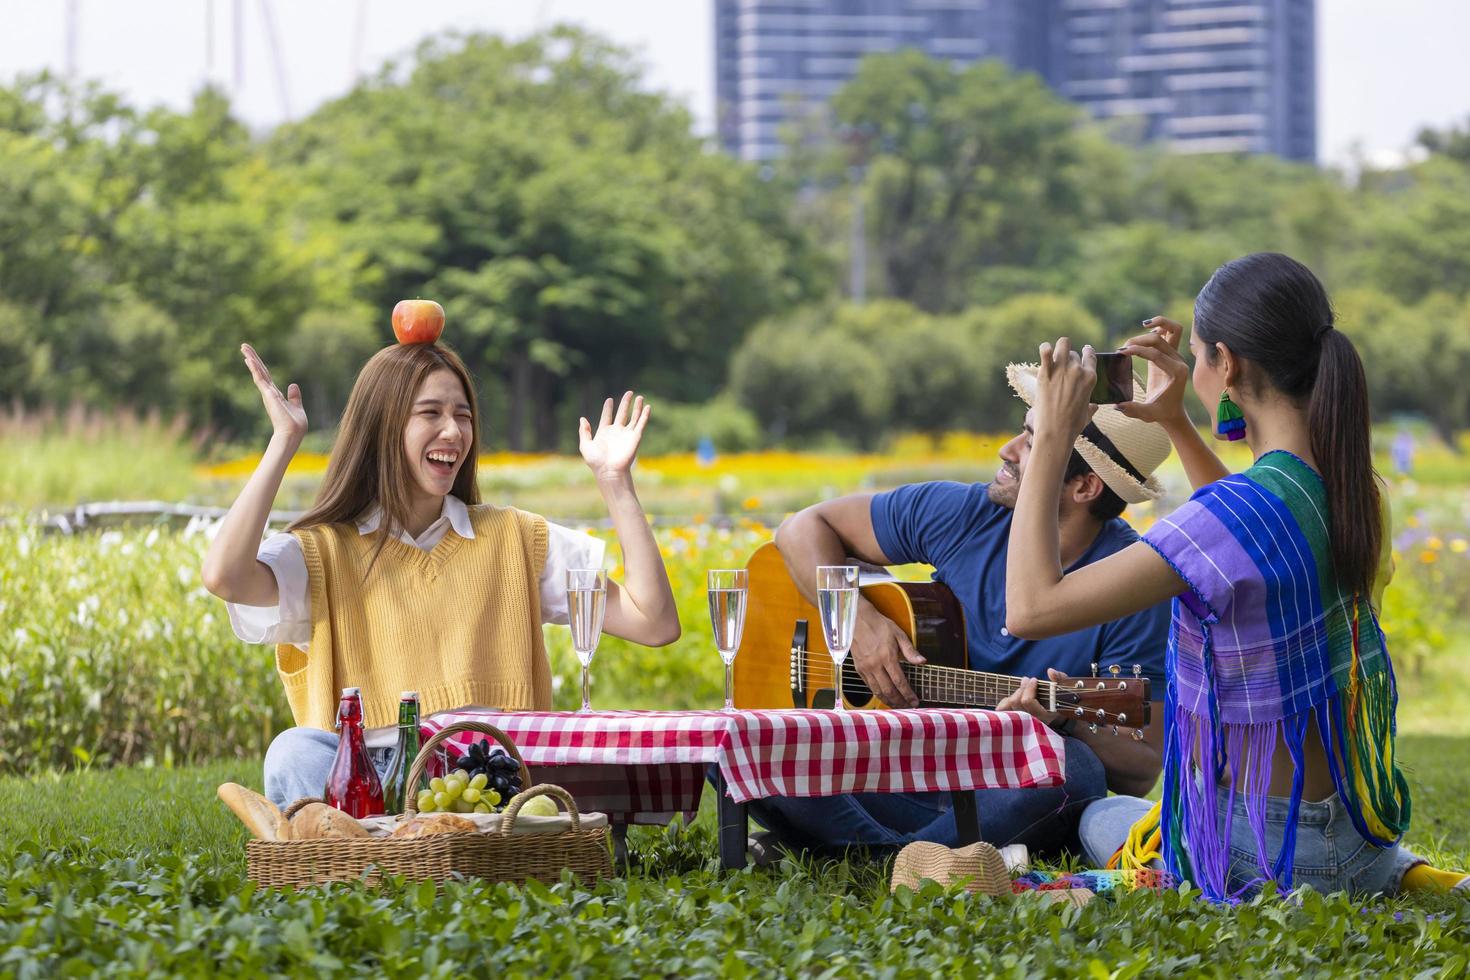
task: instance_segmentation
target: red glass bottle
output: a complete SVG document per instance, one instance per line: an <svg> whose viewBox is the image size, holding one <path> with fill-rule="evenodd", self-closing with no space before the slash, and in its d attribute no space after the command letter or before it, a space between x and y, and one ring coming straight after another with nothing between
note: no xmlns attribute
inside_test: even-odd
<svg viewBox="0 0 1470 980"><path fill-rule="evenodd" d="M343 688L337 719L339 744L324 790L325 802L357 818L384 814L384 796L380 779L369 757L365 743L362 706L359 687Z"/></svg>

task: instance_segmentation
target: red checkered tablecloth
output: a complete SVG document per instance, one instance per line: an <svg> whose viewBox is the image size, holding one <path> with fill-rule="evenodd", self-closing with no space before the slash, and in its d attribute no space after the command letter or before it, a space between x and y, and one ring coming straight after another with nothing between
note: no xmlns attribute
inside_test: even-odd
<svg viewBox="0 0 1470 980"><path fill-rule="evenodd" d="M529 768L559 767L555 773L533 773L535 778L559 782L582 806L628 822L666 822L675 813L696 811L706 766L718 765L735 803L771 796L824 796L863 791L900 792L1059 786L1064 780L1061 738L1034 717L1020 712L926 709L919 710L839 712L818 710L742 711L609 711L588 713L471 711L439 714L423 724L431 734L456 721L489 722L513 739ZM480 737L468 732L449 741L458 750Z"/></svg>

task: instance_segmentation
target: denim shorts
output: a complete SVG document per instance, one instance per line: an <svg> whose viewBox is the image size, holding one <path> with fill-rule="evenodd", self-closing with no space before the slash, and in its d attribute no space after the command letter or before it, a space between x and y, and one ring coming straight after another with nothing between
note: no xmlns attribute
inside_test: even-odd
<svg viewBox="0 0 1470 980"><path fill-rule="evenodd" d="M1354 827L1346 807L1336 793L1324 801L1300 803L1296 824L1296 846L1292 870L1292 887L1305 885L1325 893L1344 891L1357 895L1396 892L1403 874L1422 859L1400 844L1381 848L1363 838ZM1088 861L1100 868L1123 843L1132 824L1152 807L1152 802L1130 797L1111 797L1093 804L1082 814L1079 832ZM1269 869L1261 868L1256 841L1248 822L1243 798L1236 798L1230 836L1229 891L1234 892L1257 880L1269 877ZM1290 807L1286 798L1270 797L1266 801L1265 840L1267 861L1273 861L1281 848ZM1218 805L1222 813L1228 804L1228 793L1221 791Z"/></svg>

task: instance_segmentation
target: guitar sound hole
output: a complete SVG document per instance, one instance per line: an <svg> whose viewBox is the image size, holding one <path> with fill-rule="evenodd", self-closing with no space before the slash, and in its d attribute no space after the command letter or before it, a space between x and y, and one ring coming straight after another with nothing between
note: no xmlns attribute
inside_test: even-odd
<svg viewBox="0 0 1470 980"><path fill-rule="evenodd" d="M863 706L874 698L871 690L863 679L853 669L843 669L843 694L849 705Z"/></svg>

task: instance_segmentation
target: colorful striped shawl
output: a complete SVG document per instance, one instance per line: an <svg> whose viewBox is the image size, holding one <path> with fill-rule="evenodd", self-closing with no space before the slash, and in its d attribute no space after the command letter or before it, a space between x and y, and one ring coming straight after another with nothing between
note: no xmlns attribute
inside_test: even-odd
<svg viewBox="0 0 1470 980"><path fill-rule="evenodd" d="M1329 542L1327 502L1321 478L1300 459L1283 451L1265 454L1247 471L1199 489L1188 503L1150 529L1144 538L1186 581L1190 589L1175 600L1167 658L1163 796L1160 817L1163 856L1169 870L1215 898L1228 897L1230 816L1220 819L1216 794L1228 793L1227 816L1240 795L1257 845L1261 874L1290 889L1295 845L1295 818L1301 801L1303 744L1312 718L1327 744L1332 777L1360 835L1377 846L1391 846L1408 826L1410 805L1407 787L1393 760L1397 690L1383 635L1367 597L1344 594L1333 571ZM1283 739L1296 763L1286 837L1279 855L1266 854L1265 807L1277 739ZM1148 828L1139 826L1133 839L1148 838ZM1211 772L1202 771L1201 760L1211 760Z"/></svg>

